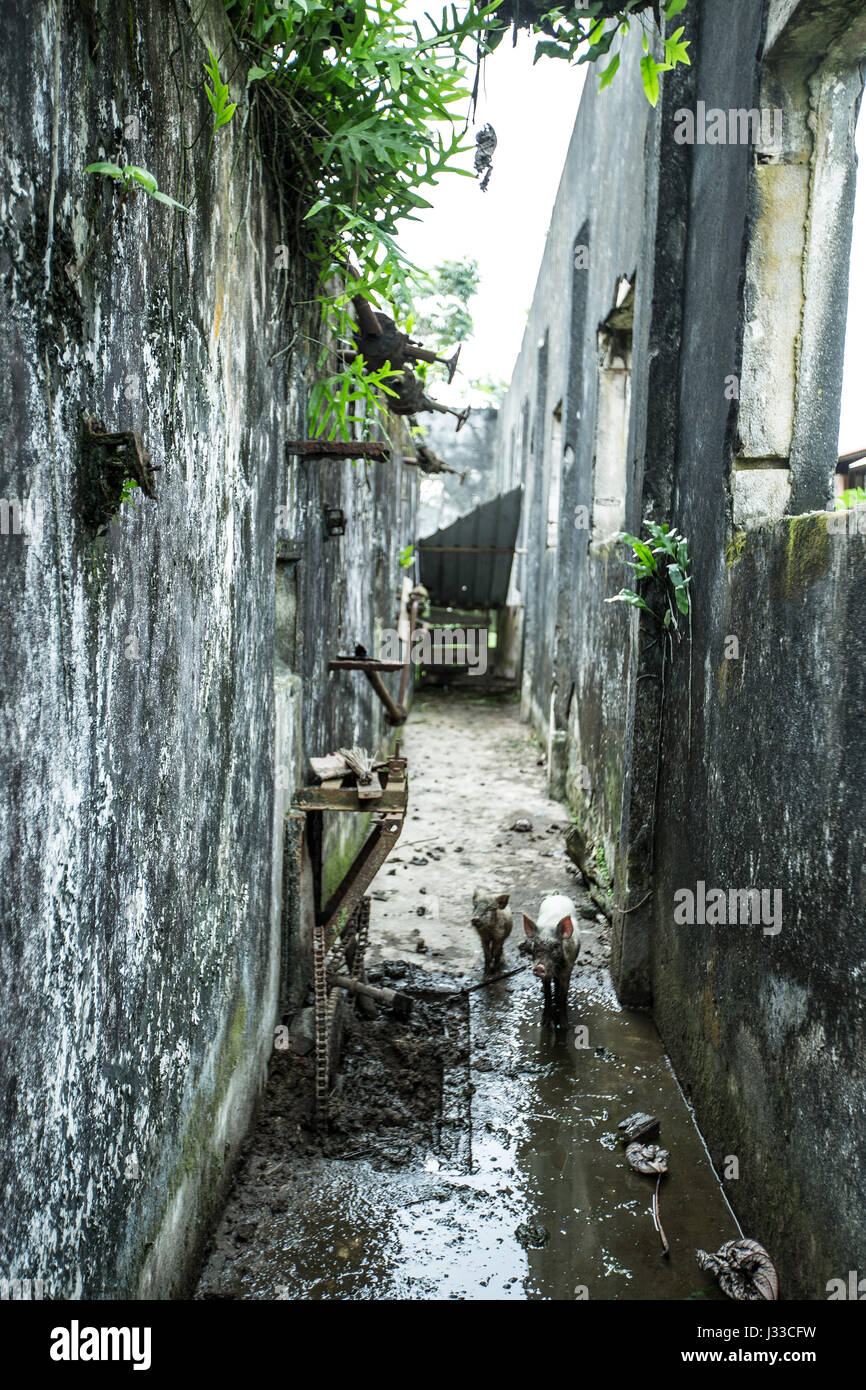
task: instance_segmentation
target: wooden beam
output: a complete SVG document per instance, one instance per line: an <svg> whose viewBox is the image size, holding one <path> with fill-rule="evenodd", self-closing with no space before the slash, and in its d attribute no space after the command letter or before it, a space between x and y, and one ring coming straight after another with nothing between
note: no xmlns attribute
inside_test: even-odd
<svg viewBox="0 0 866 1390"><path fill-rule="evenodd" d="M299 788L292 799L292 809L308 811L315 810L327 810L370 813L371 800L359 797L357 788L337 788L310 786ZM392 786L383 790L381 796L375 799L375 809L383 811L402 811L405 807L406 792L404 787L396 788Z"/></svg>

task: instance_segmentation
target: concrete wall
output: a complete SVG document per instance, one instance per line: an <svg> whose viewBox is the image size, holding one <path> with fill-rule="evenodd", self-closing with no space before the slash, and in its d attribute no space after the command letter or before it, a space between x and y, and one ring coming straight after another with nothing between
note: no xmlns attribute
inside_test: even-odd
<svg viewBox="0 0 866 1390"><path fill-rule="evenodd" d="M854 171L853 134L866 42L864 6L844 0L785 5L706 0L688 9L693 68L665 77L662 101L650 114L627 62L608 93L586 85L521 356L502 414L502 447L512 460L508 482L523 479L532 498L526 523L542 562L526 561L517 579L528 607L524 709L550 741L552 785L563 784L578 819L602 849L613 892L615 980L623 1001L651 1005L721 1173L736 1157L740 1175L725 1185L747 1233L766 1243L778 1265L785 1297L825 1298L827 1282L863 1265L866 1236L862 1117L866 1047L861 981L865 966L862 792L866 761L858 726L864 698L864 508L839 521L827 511L838 422ZM670 522L688 535L693 559L693 633L661 671L655 620L603 602L634 577L613 550L581 531L571 549L540 550L551 467L550 412L563 389L569 312L582 344L581 417L565 409L565 443L575 447L572 480L565 460L559 534L563 537L579 501L592 509L597 383L596 329L609 311L613 280L637 270L625 527L636 532L643 517ZM680 146L674 138L677 111L701 101L709 108L780 107L786 136L778 151L736 144ZM712 887L782 891L781 930L766 934L761 924L689 925L674 918L678 892ZM578 232L590 247L586 288L574 281L567 248Z"/></svg>
<svg viewBox="0 0 866 1390"><path fill-rule="evenodd" d="M654 181L651 112L631 74L598 97L593 81L586 85L555 204L532 308L510 389L500 412L501 491L524 481L525 493L519 547L528 553L517 557L512 574L512 598L526 603L522 706L553 750L552 789L578 803L613 857L622 796L620 751L625 733L626 704L622 698L628 654L628 622L599 601L619 587L622 566L613 545L591 541L597 380L596 328L613 307L619 277L638 274L640 317L634 337L643 344L631 389L647 364L644 265L652 240L654 217L646 218L645 205ZM640 498L634 486L641 413L634 409L628 449L630 479L627 521L630 528L639 524ZM548 545L548 495L554 466L562 468L557 546ZM555 412L561 404L562 424L554 461ZM640 44L629 40L627 64L636 62Z"/></svg>
<svg viewBox="0 0 866 1390"><path fill-rule="evenodd" d="M211 118L199 77L207 43L223 55L223 73L237 67L221 10L146 0L121 16L101 0L75 6L2 4L2 319L0 496L28 500L34 524L0 535L4 783L0 833L3 1130L0 1182L0 1260L5 1278L42 1278L51 1297L162 1297L182 1290L248 1124L268 1061L281 988L280 943L312 909L306 880L293 922L282 922L283 813L310 753L388 739L373 692L357 677L327 675L327 658L395 619L399 548L413 537L414 469L285 460L285 440L306 434L309 326L292 303L311 299L309 280L284 252L294 215L258 153L242 87L231 94L242 103L204 165ZM120 506L105 536L86 520L81 431L84 414L140 434L156 466L156 499ZM82 260L109 220L116 198L107 180L82 174L87 162L118 156L152 170L163 189L192 206L186 217L140 195L124 208L73 286L64 267ZM345 508L347 536L324 540L323 504ZM330 873L362 826L330 839ZM281 642L274 652L275 575L280 576ZM276 563L278 539L292 558Z"/></svg>

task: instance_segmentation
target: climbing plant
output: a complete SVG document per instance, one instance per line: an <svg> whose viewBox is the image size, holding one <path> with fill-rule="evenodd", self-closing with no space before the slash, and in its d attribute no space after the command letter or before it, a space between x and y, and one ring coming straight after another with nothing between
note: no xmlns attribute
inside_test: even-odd
<svg viewBox="0 0 866 1390"><path fill-rule="evenodd" d="M189 210L182 204L159 189L156 177L147 170L139 166L131 165L120 166L110 161L97 161L85 167L84 172L103 175L117 182L123 198L135 195L136 191L140 188L150 197L157 201L177 208L185 212Z"/></svg>
<svg viewBox="0 0 866 1390"><path fill-rule="evenodd" d="M659 74L681 64L690 65L688 53L689 41L681 39L685 28L681 27L664 36L664 53L660 60L652 51L652 23L660 32L663 13L666 20L673 20L686 9L688 0L633 0L629 3L605 3L601 0L582 6L551 7L529 3L524 0L508 0L497 11L497 18L509 18L516 26L529 27L548 36L536 43L535 61L545 56L563 59L580 64L606 62L599 75L599 86L602 90L612 82L620 67L622 44L634 21L641 24L643 54L640 69L644 92L651 105L656 106L660 91ZM641 19L642 12L651 12L652 21ZM503 35L500 31L494 39L497 44Z"/></svg>
<svg viewBox="0 0 866 1390"><path fill-rule="evenodd" d="M241 52L247 55L246 86L263 118L261 124L280 183L294 203L293 243L316 269L324 330L321 370L331 342L352 334L348 305L353 294L391 302L409 297L411 281L419 275L395 242L400 224L431 205L424 195L445 172L471 175L460 159L472 147L463 141L477 90L479 67L514 24L543 35L535 56L553 55L585 63L612 55L602 75L602 86L612 81L620 62L617 45L634 21L644 25L643 84L650 101L658 100L658 72L689 61L681 29L667 38L661 62L650 50L650 25L662 23L661 0L624 0L558 8L477 0L443 7L440 20L426 13L423 24L410 17L406 0L223 0ZM329 386L330 398L338 403L337 431L347 438L348 421L339 401L376 409L378 383L356 366L346 396ZM229 107L226 88L222 97L217 61L211 53L209 98L217 121ZM335 279L346 284L348 246L356 258L346 292L334 291ZM684 10L687 0L668 0L663 12L669 20ZM317 410L321 428L334 429L331 413Z"/></svg>

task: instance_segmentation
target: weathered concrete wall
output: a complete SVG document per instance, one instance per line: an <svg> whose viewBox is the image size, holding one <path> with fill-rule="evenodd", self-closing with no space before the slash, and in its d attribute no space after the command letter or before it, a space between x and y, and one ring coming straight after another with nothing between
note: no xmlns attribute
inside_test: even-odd
<svg viewBox="0 0 866 1390"><path fill-rule="evenodd" d="M859 510L840 523L831 512L766 520L769 495L790 512L827 506L837 432L854 169L852 140L866 39L864 7L846 0L784 6L704 0L687 15L693 67L666 79L656 115L632 109L642 98L615 88L633 78L626 64L608 94L586 85L524 346L503 415L502 447L534 500L526 515L541 566L526 562L517 580L527 604L525 711L550 738L552 784L560 777L581 823L603 846L614 893L614 974L623 1000L652 1005L681 1081L689 1092L720 1173L736 1158L740 1176L726 1185L746 1232L767 1244L778 1265L785 1297L824 1298L827 1280L862 1266L866 1236L862 1106L866 1042L862 1001L866 758L857 730L864 697L862 577L866 526ZM677 647L665 674L663 708L655 621L603 603L634 575L585 529L569 554L561 542L580 501L592 512L598 381L597 324L609 311L612 280L637 268L625 522L635 532L644 517L670 522L690 537L694 642ZM675 112L699 101L723 110L780 105L786 137L776 152L735 143L684 146L674 141ZM674 919L675 893L712 887L782 891L781 930L765 934L761 925L689 925ZM567 313L582 346L581 417L564 408L564 446L573 443L575 486L564 459L558 551L542 550L554 436L541 425L562 392ZM762 332L791 323L800 328L789 360L761 350ZM572 277L567 237L588 242L590 267L585 289ZM770 58L762 48L768 12L774 24ZM636 149L628 143L636 121L644 133ZM774 431L772 449L750 444Z"/></svg>
<svg viewBox="0 0 866 1390"><path fill-rule="evenodd" d="M753 185L771 165L755 166L750 149L705 147L694 150L689 222L675 518L692 540L695 610L690 758L682 750L688 724L687 664L677 661L667 698L656 827L651 970L653 1007L676 1067L688 1084L714 1159L739 1158L739 1178L727 1187L744 1225L774 1253L787 1297L825 1298L827 1281L861 1265L866 1237L866 1174L862 1154L866 1032L860 979L866 963L863 935L866 843L861 814L866 761L856 713L866 696L863 585L866 515L796 514L745 532L730 530L737 516L736 458L745 434L741 417L780 410L771 388L740 346L774 302L750 282L748 250L767 215ZM826 505L837 435L853 174L851 135L862 78L850 69L866 36L851 25L852 6L824 6L825 30L808 45L794 35L795 60L785 59L790 101L782 93L789 149L800 120L811 127L809 198L821 211L810 224L802 274L782 291L792 297L805 288L790 451L779 461L791 471L791 511L805 490L813 506ZM678 925L673 918L673 894L702 882L709 887L780 890L782 911L778 934L756 925ZM731 37L727 14L717 5L702 6L699 89L709 106L751 105L741 74L750 70L748 32L720 64L718 56ZM724 381L743 361L740 402L725 400ZM830 271L819 288L811 283L818 258Z"/></svg>
<svg viewBox="0 0 866 1390"><path fill-rule="evenodd" d="M820 513L784 520L737 538L703 590L701 634L694 651L695 705L691 759L681 755L689 708L682 678L667 712L657 833L652 962L653 1009L678 1073L688 1084L713 1158L722 1172L728 1155L739 1158L739 1177L726 1185L742 1223L774 1253L787 1297L824 1298L827 1281L862 1267L866 1227L866 1167L863 1160L866 1026L862 979L866 963L866 846L861 814L866 765L861 716L866 696L866 506L843 516ZM698 884L725 889L754 887L781 893L778 924L680 925L674 919L674 893ZM733 634L739 642L739 657L726 660L725 651Z"/></svg>
<svg viewBox="0 0 866 1390"><path fill-rule="evenodd" d="M310 368L305 349L308 326L292 308L311 288L282 251L294 209L279 198L256 148L244 99L204 165L211 118L199 78L208 43L221 55L224 74L236 67L221 9L146 0L121 16L106 3L32 7L10 0L2 5L2 334L0 495L36 506L31 533L0 535L4 783L0 822L3 1127L0 1250L4 1277L42 1277L52 1297L162 1297L182 1289L248 1123L271 1050L280 989L283 811L308 756L343 743L383 743L387 732L365 682L326 674L327 657L394 619L398 548L411 539L415 484L409 469L285 462L284 441L304 434ZM84 413L141 435L157 466L157 500L121 506L107 535L97 538L82 516L80 431ZM110 218L115 198L107 180L82 174L90 160L119 157L146 167L192 211L185 217L141 195L127 204L73 286L64 267L84 258ZM322 505L342 505L349 521L344 539L323 539ZM296 599L283 582L275 652L275 574L297 573ZM278 538L300 558L274 565ZM297 601L294 644L287 611Z"/></svg>
<svg viewBox="0 0 866 1390"><path fill-rule="evenodd" d="M519 546L528 553L517 557L512 574L512 597L526 603L522 706L552 750L551 789L571 797L613 858L621 805L621 752L626 726L627 619L601 602L620 587L625 570L613 544L591 542L598 367L596 329L613 307L619 277L638 274L639 294L644 294L643 269L653 238L645 223L644 201L653 180L650 109L630 71L641 50L637 39L629 41L626 77L601 94L587 81L561 180L528 324L508 395L500 411L501 490L526 483ZM552 475L562 471L557 544L548 544L548 501ZM641 451L634 428L642 413L633 410L627 462L631 480ZM628 490L628 526L638 526L640 500L633 485ZM635 341L647 331L645 315L635 327Z"/></svg>

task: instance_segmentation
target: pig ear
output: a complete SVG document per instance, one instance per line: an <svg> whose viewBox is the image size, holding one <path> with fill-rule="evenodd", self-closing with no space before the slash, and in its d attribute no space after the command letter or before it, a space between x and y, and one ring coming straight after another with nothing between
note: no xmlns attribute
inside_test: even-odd
<svg viewBox="0 0 866 1390"><path fill-rule="evenodd" d="M558 924L558 930L561 936L568 938L573 937L574 927L571 916L565 916Z"/></svg>
<svg viewBox="0 0 866 1390"><path fill-rule="evenodd" d="M504 909L507 907L510 897L509 892L504 894L500 894L497 898L497 904L500 909Z"/></svg>
<svg viewBox="0 0 866 1390"><path fill-rule="evenodd" d="M525 935L530 938L534 936L537 930L536 924L527 916L524 914L523 919Z"/></svg>

